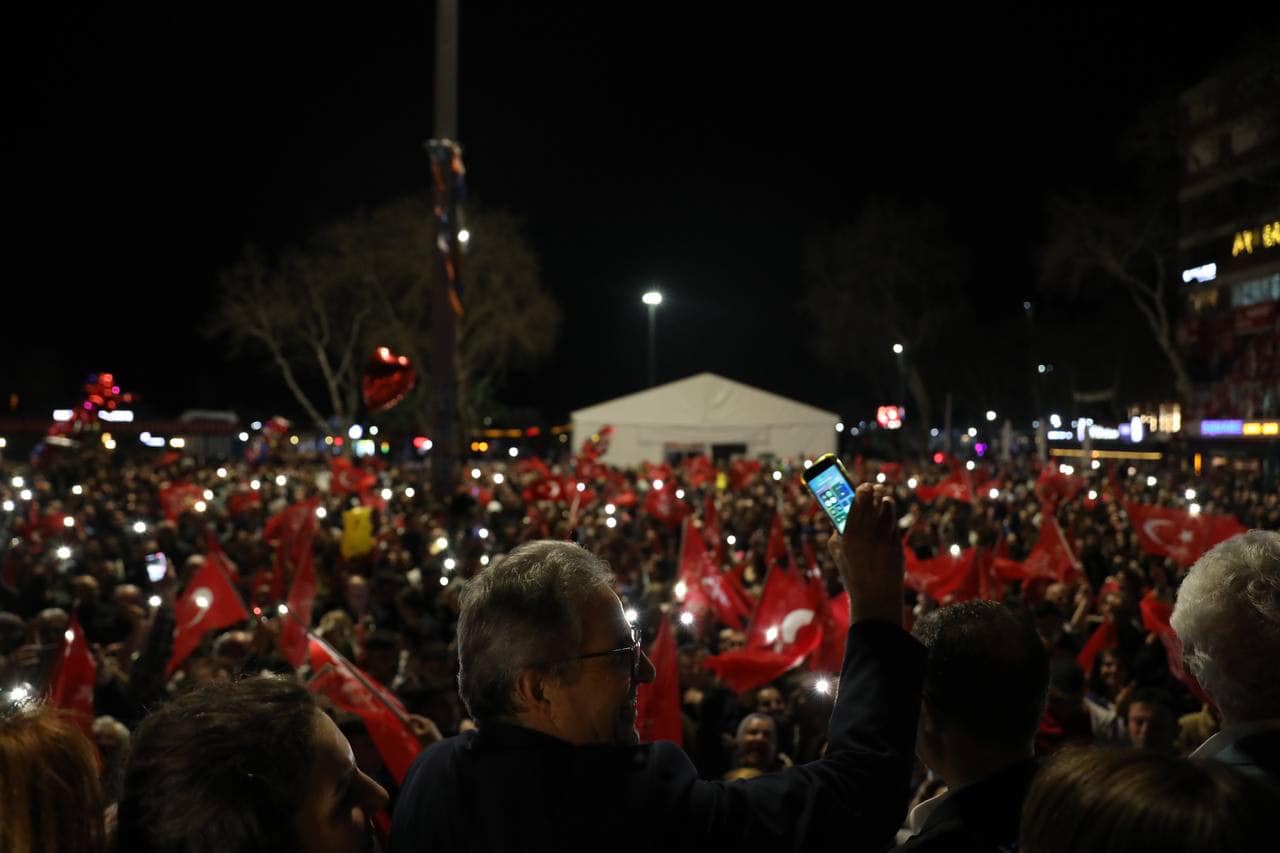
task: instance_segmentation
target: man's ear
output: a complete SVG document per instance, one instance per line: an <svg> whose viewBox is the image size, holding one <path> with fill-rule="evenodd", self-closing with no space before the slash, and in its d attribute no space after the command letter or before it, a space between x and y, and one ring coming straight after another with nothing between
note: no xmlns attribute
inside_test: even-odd
<svg viewBox="0 0 1280 853"><path fill-rule="evenodd" d="M540 709L545 709L548 704L545 688L545 674L531 670L523 670L517 676L515 682L515 698L518 711L535 713Z"/></svg>

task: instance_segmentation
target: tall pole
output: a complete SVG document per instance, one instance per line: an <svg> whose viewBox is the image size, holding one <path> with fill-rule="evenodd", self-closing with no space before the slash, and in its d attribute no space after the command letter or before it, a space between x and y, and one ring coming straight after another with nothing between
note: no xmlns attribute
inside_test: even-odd
<svg viewBox="0 0 1280 853"><path fill-rule="evenodd" d="M657 304L648 304L648 386L653 388L656 384L656 336L655 332Z"/></svg>
<svg viewBox="0 0 1280 853"><path fill-rule="evenodd" d="M458 0L436 0L433 139L428 145L432 157L435 242L438 263L432 297L430 421L435 452L431 468L433 489L438 499L447 499L456 484L461 446L459 434L457 360L457 316L452 298L458 291L460 270L451 255L457 245L456 201L453 182L445 178L442 148L456 144L457 114Z"/></svg>

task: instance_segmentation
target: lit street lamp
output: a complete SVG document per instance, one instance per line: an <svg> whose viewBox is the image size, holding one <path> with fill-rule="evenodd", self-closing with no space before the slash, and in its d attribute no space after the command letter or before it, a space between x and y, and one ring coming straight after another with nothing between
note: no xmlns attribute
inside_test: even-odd
<svg viewBox="0 0 1280 853"><path fill-rule="evenodd" d="M657 308L662 302L662 294L655 290L644 293L642 297L643 303L648 306L648 315L649 319L648 330L649 341L648 352L648 385L652 388L656 383L656 340L655 333Z"/></svg>

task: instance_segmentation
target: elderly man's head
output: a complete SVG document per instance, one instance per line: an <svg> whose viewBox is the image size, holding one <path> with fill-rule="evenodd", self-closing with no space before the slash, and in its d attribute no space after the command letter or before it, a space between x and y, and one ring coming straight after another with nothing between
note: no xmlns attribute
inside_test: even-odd
<svg viewBox="0 0 1280 853"><path fill-rule="evenodd" d="M547 733L574 744L637 743L635 697L637 685L654 679L653 666L640 650L618 596L611 589L608 565L582 548L566 542L540 541L523 545L469 583L463 594L458 631L460 692L472 717L481 723L505 721Z"/></svg>
<svg viewBox="0 0 1280 853"><path fill-rule="evenodd" d="M774 718L764 713L753 713L746 716L738 726L736 740L739 767L752 767L765 772L771 769L777 757L777 730Z"/></svg>
<svg viewBox="0 0 1280 853"><path fill-rule="evenodd" d="M1280 658L1280 532L1253 530L1221 543L1199 559L1181 585L1171 623L1182 644L1185 663L1222 712L1224 722L1232 724L1280 717L1280 679L1276 678L1275 662Z"/></svg>

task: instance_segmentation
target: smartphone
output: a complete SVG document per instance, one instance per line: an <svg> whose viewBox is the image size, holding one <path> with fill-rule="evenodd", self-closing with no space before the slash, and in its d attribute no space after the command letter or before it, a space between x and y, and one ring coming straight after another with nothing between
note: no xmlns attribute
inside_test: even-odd
<svg viewBox="0 0 1280 853"><path fill-rule="evenodd" d="M168 566L166 557L163 552L156 552L151 554L146 555L145 559L148 576L152 584L158 583L164 579L167 573Z"/></svg>
<svg viewBox="0 0 1280 853"><path fill-rule="evenodd" d="M855 496L855 488L847 472L837 457L833 454L828 453L816 460L803 474L804 482L833 523L840 534L844 532L847 517Z"/></svg>

